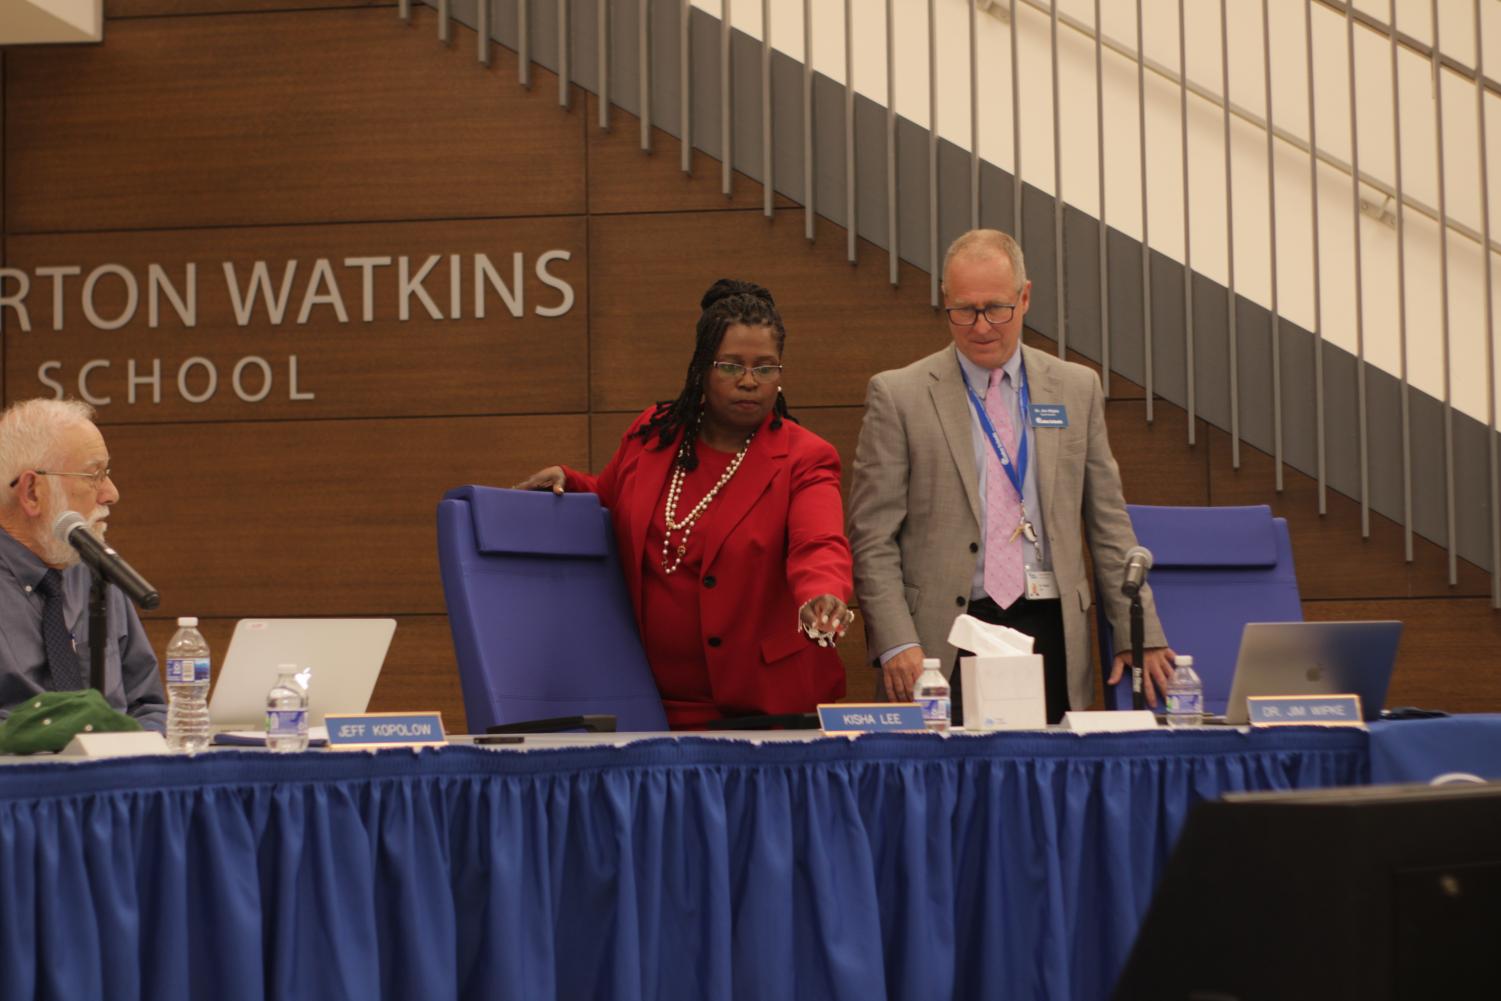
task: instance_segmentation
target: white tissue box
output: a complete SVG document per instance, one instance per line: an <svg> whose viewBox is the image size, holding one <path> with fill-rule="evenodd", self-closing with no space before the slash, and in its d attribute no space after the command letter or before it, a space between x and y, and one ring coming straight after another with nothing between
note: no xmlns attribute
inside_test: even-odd
<svg viewBox="0 0 1501 1001"><path fill-rule="evenodd" d="M1041 729L1047 726L1043 660L1040 654L961 657L963 716L965 731Z"/></svg>

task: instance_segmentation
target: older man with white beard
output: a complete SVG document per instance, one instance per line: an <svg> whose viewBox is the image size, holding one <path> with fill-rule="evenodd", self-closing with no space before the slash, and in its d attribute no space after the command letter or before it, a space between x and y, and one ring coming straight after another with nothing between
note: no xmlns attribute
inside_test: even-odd
<svg viewBox="0 0 1501 1001"><path fill-rule="evenodd" d="M87 688L91 650L87 610L90 575L71 545L54 535L57 516L70 509L83 517L96 535L102 538L111 506L120 498L110 475L109 454L89 406L77 401L34 399L15 404L0 414L0 527L0 719L31 696L44 691ZM152 730L165 727L166 706L156 659L135 609L117 589L110 588L104 695L112 706Z"/></svg>

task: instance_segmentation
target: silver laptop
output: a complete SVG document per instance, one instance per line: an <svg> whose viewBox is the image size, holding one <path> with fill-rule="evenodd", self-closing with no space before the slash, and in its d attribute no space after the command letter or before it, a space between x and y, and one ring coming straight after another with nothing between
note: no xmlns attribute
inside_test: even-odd
<svg viewBox="0 0 1501 1001"><path fill-rule="evenodd" d="M1249 720L1246 699L1251 696L1358 694L1365 720L1375 719L1383 707L1402 629L1401 621L1351 621L1347 622L1300 622L1248 623L1244 628L1225 717L1226 724L1244 724Z"/></svg>
<svg viewBox="0 0 1501 1001"><path fill-rule="evenodd" d="M366 710L396 627L394 618L326 619L303 618L299 619L243 619L238 622L209 700L210 720L215 729L262 729L267 695L277 679L279 664L295 664L299 672L309 671L309 724L321 725L327 713L362 713Z"/></svg>

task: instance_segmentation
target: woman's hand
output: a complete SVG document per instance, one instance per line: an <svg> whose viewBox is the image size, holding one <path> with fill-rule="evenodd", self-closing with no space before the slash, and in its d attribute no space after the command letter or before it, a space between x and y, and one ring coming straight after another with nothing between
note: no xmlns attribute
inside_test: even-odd
<svg viewBox="0 0 1501 1001"><path fill-rule="evenodd" d="M852 621L854 616L842 600L831 594L825 594L812 599L803 605L799 612L800 627L809 635L810 640L814 640L820 634L831 638L830 643L835 642L844 635Z"/></svg>
<svg viewBox="0 0 1501 1001"><path fill-rule="evenodd" d="M532 490L550 490L559 496L565 492L566 475L560 465L547 467L533 474L526 479L515 485L513 489Z"/></svg>

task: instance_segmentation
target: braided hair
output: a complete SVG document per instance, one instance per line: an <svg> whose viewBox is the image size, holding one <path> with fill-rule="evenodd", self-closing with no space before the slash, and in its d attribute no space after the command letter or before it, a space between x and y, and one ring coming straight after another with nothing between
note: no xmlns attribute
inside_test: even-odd
<svg viewBox="0 0 1501 1001"><path fill-rule="evenodd" d="M698 464L696 444L701 421L705 379L722 343L726 331L731 325L766 326L772 329L778 353L782 352L786 335L785 327L770 292L762 286L740 280L720 279L711 286L701 299L701 314L697 324L696 344L682 391L676 399L658 402L651 417L634 433L647 443L656 438L655 450L667 449L682 434L676 463L689 472L696 469ZM792 419L782 393L778 393L774 403L770 429L780 429L783 418Z"/></svg>

